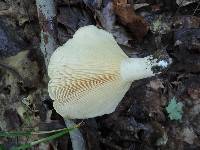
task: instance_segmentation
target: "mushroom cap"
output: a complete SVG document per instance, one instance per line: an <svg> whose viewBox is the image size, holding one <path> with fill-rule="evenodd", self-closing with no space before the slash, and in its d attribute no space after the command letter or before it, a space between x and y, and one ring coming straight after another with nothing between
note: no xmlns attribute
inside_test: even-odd
<svg viewBox="0 0 200 150"><path fill-rule="evenodd" d="M48 68L48 73L50 80L48 85L48 89L50 97L54 100L53 104L55 109L59 114L65 118L74 119L83 119L90 118L107 114L112 113L115 109L129 88L132 83L123 80L120 73L120 65L123 60L129 58L121 49L111 34L107 32L92 25L81 28L77 30L72 39L68 40L64 45L56 49L56 50L51 57Z"/></svg>

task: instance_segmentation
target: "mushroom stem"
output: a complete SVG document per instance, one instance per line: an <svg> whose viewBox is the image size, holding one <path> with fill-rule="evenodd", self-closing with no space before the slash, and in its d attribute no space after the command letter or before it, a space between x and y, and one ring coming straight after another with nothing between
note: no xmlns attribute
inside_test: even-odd
<svg viewBox="0 0 200 150"><path fill-rule="evenodd" d="M149 57L141 58L128 58L122 61L120 68L121 75L124 80L132 82L136 80L137 80L153 76L157 73L159 73L159 71L157 72L155 72L154 67L157 67L162 69L167 67L167 66L171 63L169 59L169 62L168 62L164 60L157 61L157 59L153 59L152 56L147 56Z"/></svg>

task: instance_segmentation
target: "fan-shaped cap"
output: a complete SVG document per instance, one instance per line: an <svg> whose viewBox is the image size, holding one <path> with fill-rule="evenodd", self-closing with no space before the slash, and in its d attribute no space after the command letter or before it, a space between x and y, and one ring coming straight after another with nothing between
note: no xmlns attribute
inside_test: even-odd
<svg viewBox="0 0 200 150"><path fill-rule="evenodd" d="M82 27L76 32L72 39L68 40L64 45L56 49L56 50L51 57L48 68L48 73L50 80L48 85L48 89L50 97L54 100L54 107L57 112L64 117L75 119L82 119L94 117L99 116L113 112L118 104L121 100L129 88L132 83L122 79L120 72L120 65L123 60L128 58L126 54L119 47L111 34L103 30L91 25L91 26Z"/></svg>

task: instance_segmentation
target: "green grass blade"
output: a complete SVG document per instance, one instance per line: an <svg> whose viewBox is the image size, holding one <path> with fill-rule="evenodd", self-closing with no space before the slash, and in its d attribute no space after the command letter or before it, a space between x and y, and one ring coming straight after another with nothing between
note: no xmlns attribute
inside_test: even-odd
<svg viewBox="0 0 200 150"><path fill-rule="evenodd" d="M25 136L31 136L32 132L33 131L0 131L0 137L12 137Z"/></svg>
<svg viewBox="0 0 200 150"><path fill-rule="evenodd" d="M17 147L14 147L10 150L24 150L32 147L40 143L48 142L60 137L68 133L70 133L68 132L78 127L80 126L76 126L68 129L67 128L61 131L59 131L54 134L44 138L37 140L27 144L23 144Z"/></svg>
<svg viewBox="0 0 200 150"><path fill-rule="evenodd" d="M60 137L68 133L69 131L70 130L66 130L62 131L52 135L45 138L40 139L36 141L32 142L31 143L32 146L39 144L39 143L48 142Z"/></svg>
<svg viewBox="0 0 200 150"><path fill-rule="evenodd" d="M32 145L30 144L24 144L20 145L21 146L11 148L11 150L25 150L32 147Z"/></svg>
<svg viewBox="0 0 200 150"><path fill-rule="evenodd" d="M1 144L0 145L0 150L6 150L4 146Z"/></svg>

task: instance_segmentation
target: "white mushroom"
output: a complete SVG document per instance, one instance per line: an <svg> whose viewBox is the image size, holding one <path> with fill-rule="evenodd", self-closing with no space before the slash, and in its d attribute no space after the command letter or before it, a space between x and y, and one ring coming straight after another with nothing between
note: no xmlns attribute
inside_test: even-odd
<svg viewBox="0 0 200 150"><path fill-rule="evenodd" d="M48 74L50 78L48 89L50 97L54 100L54 108L59 114L65 118L74 119L85 119L112 113L122 99L134 80L136 80L152 76L154 75L152 68L153 66L162 64L164 63L156 63L156 60L150 60L151 57L139 58L129 58L121 49L111 34L94 26L90 25L81 28L74 34L73 38L69 40L62 46L56 49L56 50L51 57L48 69Z"/></svg>

